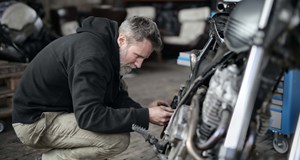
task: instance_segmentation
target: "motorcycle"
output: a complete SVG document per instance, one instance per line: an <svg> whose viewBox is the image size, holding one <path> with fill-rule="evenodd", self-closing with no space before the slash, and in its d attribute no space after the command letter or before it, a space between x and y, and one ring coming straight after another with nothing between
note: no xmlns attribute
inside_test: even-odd
<svg viewBox="0 0 300 160"><path fill-rule="evenodd" d="M4 1L0 3L0 59L9 61L14 62L19 62L26 63L31 61L36 55L39 51L49 43L59 37L46 27L39 14L30 6L24 3L15 1Z"/></svg>
<svg viewBox="0 0 300 160"><path fill-rule="evenodd" d="M299 52L300 48L300 4L299 0L245 0L241 1L225 0L217 5L223 10L209 19L209 38L202 50L193 50L190 55L191 73L185 85L180 88L171 105L176 110L162 133L161 141L139 126L133 125L131 129L143 135L147 141L155 146L158 157L163 160L170 159L178 160L185 159L245 159L258 158L257 153L269 131L271 114L270 107L271 99L283 76L287 71L300 68L300 56ZM291 148L295 151L300 149Z"/></svg>

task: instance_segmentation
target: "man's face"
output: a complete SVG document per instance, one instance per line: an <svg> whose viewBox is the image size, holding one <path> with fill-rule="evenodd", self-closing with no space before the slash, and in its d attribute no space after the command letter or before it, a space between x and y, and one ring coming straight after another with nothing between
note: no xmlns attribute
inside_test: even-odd
<svg viewBox="0 0 300 160"><path fill-rule="evenodd" d="M150 56L153 51L152 45L150 41L145 39L141 42L136 42L132 44L128 44L128 41L127 41L125 36L121 35L120 35L118 39L118 43L120 48L120 56L121 70L124 69L127 73L131 71L131 69L140 68L141 68L143 61Z"/></svg>

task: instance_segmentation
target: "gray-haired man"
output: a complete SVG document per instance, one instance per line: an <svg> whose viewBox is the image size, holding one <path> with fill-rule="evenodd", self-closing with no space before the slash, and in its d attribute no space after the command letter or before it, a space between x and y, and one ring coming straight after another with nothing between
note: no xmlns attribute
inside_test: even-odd
<svg viewBox="0 0 300 160"><path fill-rule="evenodd" d="M83 21L77 33L57 39L44 48L33 60L26 69L14 97L13 118L13 126L17 135L22 143L37 148L51 148L41 157L46 160L63 159L103 159L121 153L129 146L129 134L132 124L136 124L148 129L149 122L159 125L165 124L171 116L173 111L166 102L159 100L154 101L146 108L132 100L128 95L127 91L123 89L120 80L121 75L129 71L133 68L140 68L144 60L149 57L152 52L161 48L162 42L156 25L151 19L140 17L133 17L124 21L118 30L116 22L102 18L89 17Z"/></svg>

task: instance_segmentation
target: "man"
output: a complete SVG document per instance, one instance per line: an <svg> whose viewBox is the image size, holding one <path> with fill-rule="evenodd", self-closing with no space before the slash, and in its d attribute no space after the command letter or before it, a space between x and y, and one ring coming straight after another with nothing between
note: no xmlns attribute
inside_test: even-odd
<svg viewBox="0 0 300 160"><path fill-rule="evenodd" d="M147 109L142 107L131 99L120 83L120 74L124 74L134 68L140 68L144 60L149 57L152 52L161 48L162 42L156 24L148 18L136 17L129 18L122 23L118 31L116 22L101 18L89 17L82 22L82 27L78 29L76 34L59 38L48 45L36 56L26 69L14 96L13 119L13 126L17 135L23 144L37 148L52 148L47 152L43 154L42 159L48 160L63 159L69 160L76 159L103 159L121 153L129 146L129 134L132 124L136 124L148 129L149 122L159 125L164 125L169 120L173 111L166 102L159 100L152 102Z"/></svg>

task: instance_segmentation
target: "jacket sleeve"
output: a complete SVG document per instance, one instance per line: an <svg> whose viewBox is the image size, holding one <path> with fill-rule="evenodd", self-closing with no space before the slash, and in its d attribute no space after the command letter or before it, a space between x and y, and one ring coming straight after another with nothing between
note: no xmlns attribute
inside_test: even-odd
<svg viewBox="0 0 300 160"><path fill-rule="evenodd" d="M128 92L124 90L121 87L120 89L117 96L116 100L113 105L114 108L134 108L138 109L143 108L140 104L136 102L130 97L129 98Z"/></svg>
<svg viewBox="0 0 300 160"><path fill-rule="evenodd" d="M133 108L117 108L109 106L104 105L104 100L105 94L107 90L107 85L111 80L111 75L113 71L108 62L108 59L103 58L101 59L86 59L74 65L69 74L69 85L71 92L75 117L80 128L92 131L103 133L115 133L130 132L132 124L136 124L148 129L149 121L149 112L147 108L141 108L137 107ZM126 99L130 101L130 99Z"/></svg>

